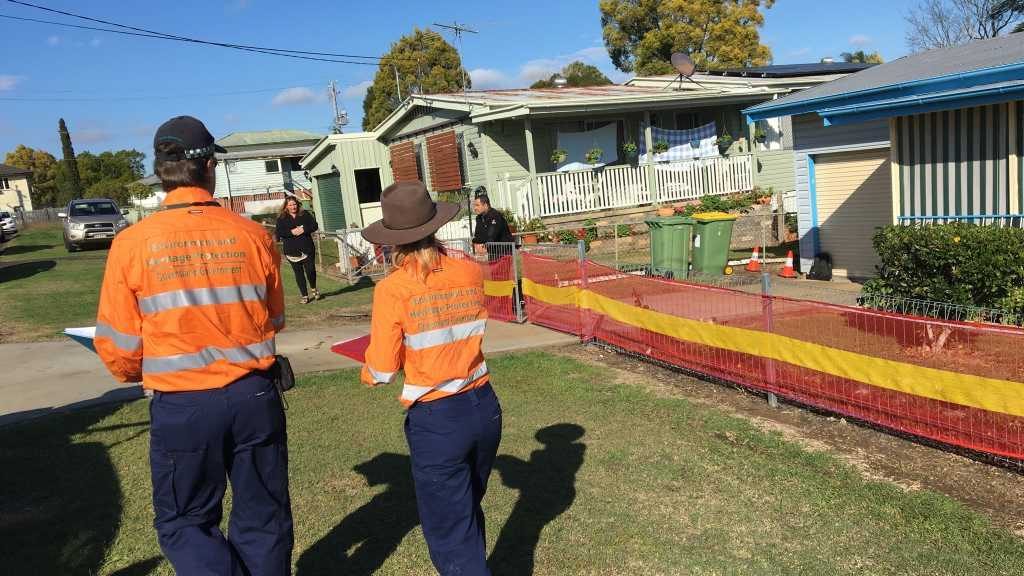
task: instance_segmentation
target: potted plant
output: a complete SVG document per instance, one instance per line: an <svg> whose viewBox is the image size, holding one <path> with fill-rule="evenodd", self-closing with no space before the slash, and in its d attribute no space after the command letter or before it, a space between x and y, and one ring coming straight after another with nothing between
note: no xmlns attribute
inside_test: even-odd
<svg viewBox="0 0 1024 576"><path fill-rule="evenodd" d="M657 211L657 215L661 217L667 217L675 215L675 209L671 206L666 206L656 202L655 207Z"/></svg>
<svg viewBox="0 0 1024 576"><path fill-rule="evenodd" d="M567 151L563 149L557 149L552 152L550 159L553 165L557 166L565 162L567 158Z"/></svg>
<svg viewBox="0 0 1024 576"><path fill-rule="evenodd" d="M669 149L669 143L665 140L659 140L653 143L653 151L656 155L661 154L667 153Z"/></svg>
<svg viewBox="0 0 1024 576"><path fill-rule="evenodd" d="M716 141L720 154L725 155L727 151L732 144L733 140L732 136L726 130Z"/></svg>
<svg viewBox="0 0 1024 576"><path fill-rule="evenodd" d="M585 156L585 160L588 164L595 165L601 162L603 155L603 151L600 147L596 147L587 151Z"/></svg>
<svg viewBox="0 0 1024 576"><path fill-rule="evenodd" d="M636 158L638 154L639 149L637 144L633 141L629 141L623 144L622 149L624 155L628 160L632 160Z"/></svg>
<svg viewBox="0 0 1024 576"><path fill-rule="evenodd" d="M761 125L757 125L754 132L754 138L756 142L763 144L767 139L767 134Z"/></svg>
<svg viewBox="0 0 1024 576"><path fill-rule="evenodd" d="M546 228L542 220L538 218L531 219L523 219L519 221L518 226L519 230L522 235L521 237L524 244L537 244L539 241L539 237L538 233L546 229Z"/></svg>

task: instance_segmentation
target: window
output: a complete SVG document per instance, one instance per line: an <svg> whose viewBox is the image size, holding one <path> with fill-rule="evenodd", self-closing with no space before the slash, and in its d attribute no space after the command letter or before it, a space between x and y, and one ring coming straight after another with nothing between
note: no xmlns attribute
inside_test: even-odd
<svg viewBox="0 0 1024 576"><path fill-rule="evenodd" d="M680 130L688 130L697 128L700 124L699 118L697 114L688 112L680 112L675 114L675 129Z"/></svg>
<svg viewBox="0 0 1024 576"><path fill-rule="evenodd" d="M292 157L287 159L288 163L289 170L293 172L302 172L303 170L299 162L301 158L297 157Z"/></svg>
<svg viewBox="0 0 1024 576"><path fill-rule="evenodd" d="M115 205L111 202L83 202L71 204L70 216L115 215L119 213Z"/></svg>
<svg viewBox="0 0 1024 576"><path fill-rule="evenodd" d="M381 199L382 188L379 169L373 168L371 169L360 169L354 170L357 192L360 204L379 203Z"/></svg>
<svg viewBox="0 0 1024 576"><path fill-rule="evenodd" d="M265 160L265 173L276 173L280 172L280 165L279 160L276 159L272 160Z"/></svg>
<svg viewBox="0 0 1024 576"><path fill-rule="evenodd" d="M10 189L9 180L6 178L0 178L0 189L4 189L5 190Z"/></svg>

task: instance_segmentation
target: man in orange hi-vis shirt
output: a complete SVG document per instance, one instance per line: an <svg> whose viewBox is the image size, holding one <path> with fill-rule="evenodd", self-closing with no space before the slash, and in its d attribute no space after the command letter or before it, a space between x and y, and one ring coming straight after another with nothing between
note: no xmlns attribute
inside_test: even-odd
<svg viewBox="0 0 1024 576"><path fill-rule="evenodd" d="M184 115L167 121L156 132L154 170L168 194L160 211L118 235L110 250L102 287L95 339L96 350L114 377L123 382L140 382L154 393L150 404L151 436L150 458L156 528L160 547L179 575L290 575L293 532L288 485L285 418L279 393L269 371L275 363L275 334L285 326L279 255L269 234L260 225L224 209L212 197L215 180L215 152L224 152L199 120ZM219 529L227 477L232 485L233 499L228 540Z"/></svg>
<svg viewBox="0 0 1024 576"><path fill-rule="evenodd" d="M375 286L372 311L370 343L366 351L361 380L372 386L391 383L402 370L405 376L399 400L407 409L405 428L420 520L433 564L441 575L487 576L484 517L481 505L501 437L502 413L481 348L487 322L481 269L473 260L450 257L433 234L460 211L458 205L433 201L421 182L401 182L388 187L381 196L383 219L363 230L363 237L373 244L394 246L395 271Z"/></svg>

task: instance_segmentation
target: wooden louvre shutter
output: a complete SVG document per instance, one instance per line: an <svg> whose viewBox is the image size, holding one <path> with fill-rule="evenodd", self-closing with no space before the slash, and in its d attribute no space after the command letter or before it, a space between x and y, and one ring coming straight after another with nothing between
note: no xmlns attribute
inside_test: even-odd
<svg viewBox="0 0 1024 576"><path fill-rule="evenodd" d="M418 161L413 141L407 141L396 144L390 145L391 164L394 182L414 181L419 180L419 176Z"/></svg>
<svg viewBox="0 0 1024 576"><path fill-rule="evenodd" d="M460 190L463 185L463 181L456 135L454 130L428 136L426 140L427 148L427 158L429 163L431 187L436 192L444 192Z"/></svg>

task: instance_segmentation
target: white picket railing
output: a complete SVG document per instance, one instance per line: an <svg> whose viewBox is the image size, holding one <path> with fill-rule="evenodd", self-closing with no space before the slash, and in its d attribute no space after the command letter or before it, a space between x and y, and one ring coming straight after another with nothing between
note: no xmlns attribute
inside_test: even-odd
<svg viewBox="0 0 1024 576"><path fill-rule="evenodd" d="M522 218L549 217L647 205L653 202L675 202L696 199L706 195L720 195L751 190L753 186L753 156L746 154L684 161L653 165L658 193L656 199L652 198L649 189L647 165L614 166L601 169L538 174L532 182L539 199L539 214L535 214L529 179L503 179L498 181L497 193L492 195L491 200L495 207L509 209Z"/></svg>
<svg viewBox="0 0 1024 576"><path fill-rule="evenodd" d="M645 165L608 167L603 169L541 174L536 177L542 216L553 216L643 205L651 203L647 182Z"/></svg>
<svg viewBox="0 0 1024 576"><path fill-rule="evenodd" d="M655 169L659 201L672 202L696 199L706 195L726 194L751 190L753 186L753 172L752 155L747 154L724 157L707 158L690 161L656 165Z"/></svg>

